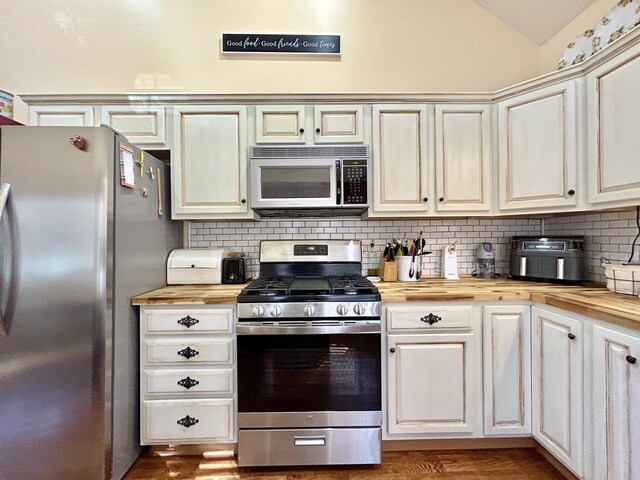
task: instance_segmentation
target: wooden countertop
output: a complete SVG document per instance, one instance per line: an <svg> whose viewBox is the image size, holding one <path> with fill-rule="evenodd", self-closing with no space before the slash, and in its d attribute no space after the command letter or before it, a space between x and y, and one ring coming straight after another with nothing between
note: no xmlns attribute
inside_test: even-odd
<svg viewBox="0 0 640 480"><path fill-rule="evenodd" d="M552 306L626 327L640 330L640 298L630 295L616 294L603 287L568 286L541 282L533 282L504 279L477 279L470 277L463 277L459 280L445 280L440 278L426 277L417 282L380 282L376 284L380 291L383 302L438 301L532 301ZM184 285L168 286L134 297L133 305L191 305L234 304L239 293L246 284L240 285Z"/></svg>

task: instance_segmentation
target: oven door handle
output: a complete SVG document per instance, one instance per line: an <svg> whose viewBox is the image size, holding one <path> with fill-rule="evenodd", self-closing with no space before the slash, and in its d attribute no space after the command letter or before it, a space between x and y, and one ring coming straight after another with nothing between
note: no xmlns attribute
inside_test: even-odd
<svg viewBox="0 0 640 480"><path fill-rule="evenodd" d="M335 334L361 334L366 333L377 334L381 334L381 327L380 322L372 322L370 323L339 325L303 325L281 324L276 323L267 325L258 323L238 323L236 326L236 335L312 335Z"/></svg>

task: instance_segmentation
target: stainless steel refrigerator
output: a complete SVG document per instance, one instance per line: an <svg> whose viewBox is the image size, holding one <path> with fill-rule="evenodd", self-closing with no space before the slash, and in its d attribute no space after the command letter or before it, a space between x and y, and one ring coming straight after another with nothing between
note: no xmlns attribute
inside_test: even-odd
<svg viewBox="0 0 640 480"><path fill-rule="evenodd" d="M166 284L166 259L170 250L181 246L181 225L170 220L168 166L130 146L125 139L106 127L37 127L3 126L0 132L0 207L6 201L0 221L0 480L89 480L122 478L139 453L138 312L131 305L131 297Z"/></svg>

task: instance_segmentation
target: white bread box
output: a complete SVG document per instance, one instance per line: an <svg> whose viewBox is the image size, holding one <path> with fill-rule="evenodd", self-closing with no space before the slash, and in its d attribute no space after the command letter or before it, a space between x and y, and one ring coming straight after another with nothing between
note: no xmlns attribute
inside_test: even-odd
<svg viewBox="0 0 640 480"><path fill-rule="evenodd" d="M221 284L222 272L222 265L223 259L228 255L228 249L176 249L171 252L168 258L167 265L167 285L186 284Z"/></svg>

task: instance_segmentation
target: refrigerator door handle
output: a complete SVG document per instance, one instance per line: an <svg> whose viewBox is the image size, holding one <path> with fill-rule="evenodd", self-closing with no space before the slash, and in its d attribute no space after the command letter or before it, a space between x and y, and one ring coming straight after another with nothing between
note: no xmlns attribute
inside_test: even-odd
<svg viewBox="0 0 640 480"><path fill-rule="evenodd" d="M2 183L0 186L0 221L4 213L6 204L8 199L10 188L10 183ZM4 309L0 308L0 338L8 336L7 327L4 316L3 310ZM0 306L2 306L2 301L0 301Z"/></svg>
<svg viewBox="0 0 640 480"><path fill-rule="evenodd" d="M4 212L5 207L9 194L10 188L10 184L8 183L2 183L0 186L0 219L1 219Z"/></svg>

